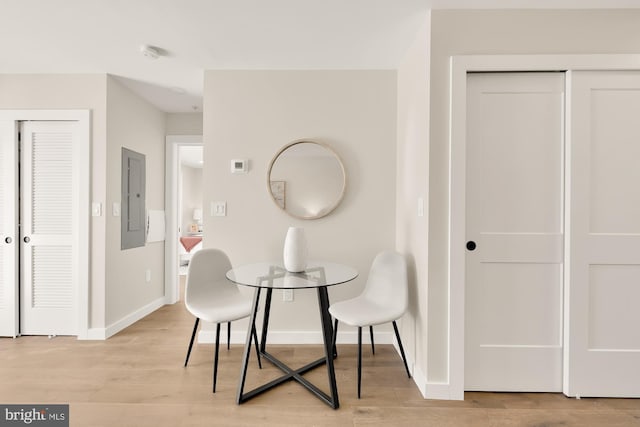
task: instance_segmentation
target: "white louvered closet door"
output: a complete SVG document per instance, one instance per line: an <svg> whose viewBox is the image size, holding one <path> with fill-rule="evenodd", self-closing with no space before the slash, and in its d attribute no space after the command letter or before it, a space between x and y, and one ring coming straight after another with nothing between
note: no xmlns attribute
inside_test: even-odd
<svg viewBox="0 0 640 427"><path fill-rule="evenodd" d="M17 229L17 218L18 214L16 202L17 198L17 185L18 181L17 172L17 129L14 120L0 120L0 336L15 337L18 332L18 311L17 307L18 299L18 273L17 262L18 258L17 243L18 236Z"/></svg>
<svg viewBox="0 0 640 427"><path fill-rule="evenodd" d="M73 151L77 136L76 122L25 122L22 129L21 198L21 306L20 327L22 335L77 335L76 290L73 265L74 253L73 238L74 208L74 179Z"/></svg>

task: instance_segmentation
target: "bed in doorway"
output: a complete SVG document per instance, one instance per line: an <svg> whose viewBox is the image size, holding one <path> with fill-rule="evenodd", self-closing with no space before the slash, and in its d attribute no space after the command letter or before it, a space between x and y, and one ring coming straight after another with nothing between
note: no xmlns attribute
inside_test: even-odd
<svg viewBox="0 0 640 427"><path fill-rule="evenodd" d="M180 239L179 252L180 266L187 266L193 254L202 248L202 236L188 235L190 236L181 236Z"/></svg>

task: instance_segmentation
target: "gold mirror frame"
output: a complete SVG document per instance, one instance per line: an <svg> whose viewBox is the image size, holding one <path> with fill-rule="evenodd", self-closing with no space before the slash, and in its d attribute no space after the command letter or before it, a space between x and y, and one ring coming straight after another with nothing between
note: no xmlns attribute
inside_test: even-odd
<svg viewBox="0 0 640 427"><path fill-rule="evenodd" d="M281 209L291 216L300 219L318 219L326 216L335 210L344 198L346 187L346 173L343 162L336 152L328 145L322 142L306 139L302 139L291 142L280 149L275 155L270 162L267 173L267 189L274 203ZM318 213L306 215L294 212L287 208L285 181L272 181L271 177L274 166L279 157L289 149L297 145L304 143L317 145L325 150L332 155L339 165L342 176L342 187L340 193L333 203L328 206L324 206Z"/></svg>

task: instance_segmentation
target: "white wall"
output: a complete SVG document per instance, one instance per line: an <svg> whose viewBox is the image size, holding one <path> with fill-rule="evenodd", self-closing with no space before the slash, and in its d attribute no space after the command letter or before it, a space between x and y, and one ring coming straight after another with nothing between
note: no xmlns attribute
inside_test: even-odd
<svg viewBox="0 0 640 427"><path fill-rule="evenodd" d="M402 338L408 358L412 359L414 366L413 378L425 394L427 359L427 313L428 242L429 164L429 29L428 17L424 25L406 54L398 70L398 117L397 132L398 168L396 192L397 209L396 220L396 245L398 250L407 256L409 269L410 295L410 307L400 326ZM418 216L418 203L423 202L424 216Z"/></svg>
<svg viewBox="0 0 640 427"><path fill-rule="evenodd" d="M203 113L166 113L166 135L202 135L203 121Z"/></svg>
<svg viewBox="0 0 640 427"><path fill-rule="evenodd" d="M285 234L289 226L301 226L306 229L310 258L346 263L358 269L361 275L356 281L330 289L330 298L334 301L353 296L361 290L371 262L378 251L395 246L395 207L396 73L392 71L207 71L205 75L204 96L204 189L205 210L204 243L206 247L217 247L226 251L234 265L267 260L281 261ZM267 168L272 157L286 144L301 138L317 139L330 145L343 159L347 176L346 195L341 205L327 217L316 220L301 220L290 217L275 205L267 190ZM321 334L315 293L311 291L296 291L294 303L281 303L281 295L274 295L270 328L273 333L304 332ZM248 174L230 174L229 161L238 158L249 158L250 168ZM215 201L227 201L227 217L209 217L208 203Z"/></svg>
<svg viewBox="0 0 640 427"><path fill-rule="evenodd" d="M447 342L448 324L448 293L447 272L448 258L447 235L449 216L448 206L449 164L449 58L453 55L476 54L534 54L607 53L638 53L640 36L640 10L585 10L581 11L559 10L495 10L491 11L433 10L431 16L431 62L429 182L429 248L428 309L427 376L430 383L448 382Z"/></svg>
<svg viewBox="0 0 640 427"><path fill-rule="evenodd" d="M106 194L106 98L107 76L103 74L43 75L16 75L0 74L0 108L5 109L91 109L91 128L92 132L91 151L92 162L91 169L91 198L96 201L104 201ZM90 260L90 279L89 328L105 328L105 236L106 232L105 217L91 217Z"/></svg>
<svg viewBox="0 0 640 427"><path fill-rule="evenodd" d="M146 163L146 209L164 210L165 121L165 114L143 100L110 76L107 82L107 182L106 214L107 226L106 263L108 267L106 274L106 323L107 327L121 321L149 304L157 303L164 296L164 242L147 243L144 247L120 250L121 217L110 215L110 208L114 202L121 203L121 151L122 147L144 154ZM145 279L145 272L148 268L151 272L151 281L147 283Z"/></svg>

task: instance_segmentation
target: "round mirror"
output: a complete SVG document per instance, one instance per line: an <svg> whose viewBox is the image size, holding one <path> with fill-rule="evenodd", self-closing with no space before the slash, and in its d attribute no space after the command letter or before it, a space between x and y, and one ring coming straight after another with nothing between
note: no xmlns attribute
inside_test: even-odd
<svg viewBox="0 0 640 427"><path fill-rule="evenodd" d="M316 219L326 216L336 208L344 196L346 182L344 166L335 152L325 144L313 141L301 140L288 144L279 151L272 160L269 166L267 177L270 194L275 203L282 209L292 216L303 219Z"/></svg>

